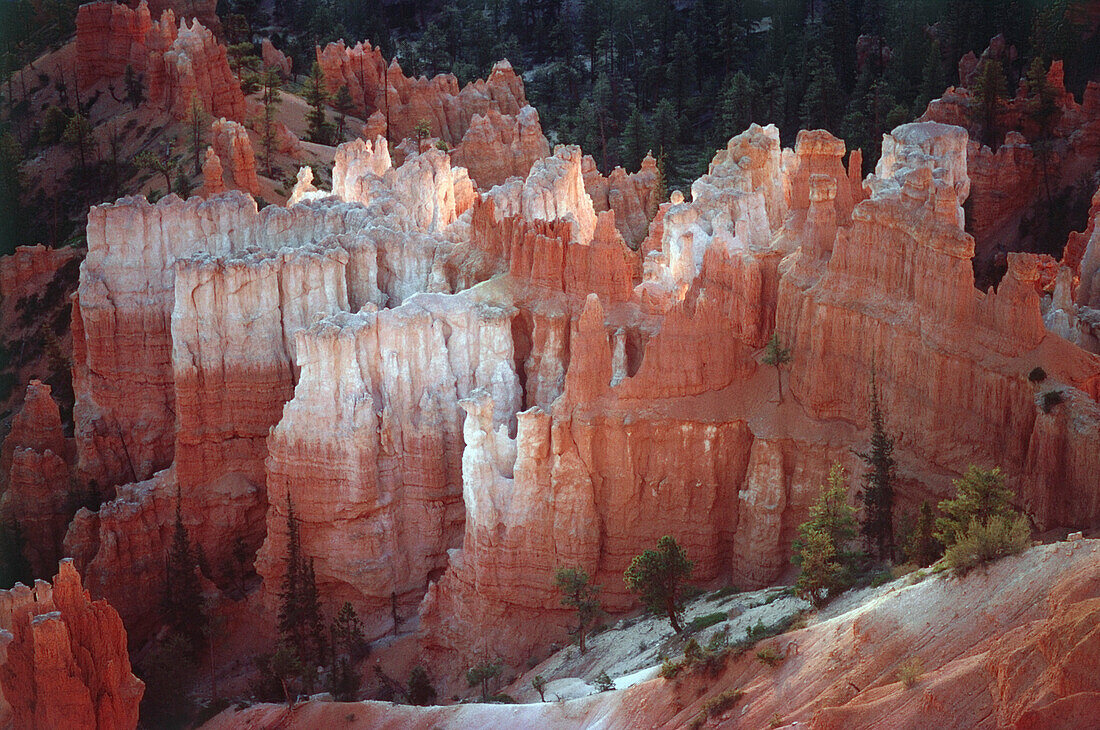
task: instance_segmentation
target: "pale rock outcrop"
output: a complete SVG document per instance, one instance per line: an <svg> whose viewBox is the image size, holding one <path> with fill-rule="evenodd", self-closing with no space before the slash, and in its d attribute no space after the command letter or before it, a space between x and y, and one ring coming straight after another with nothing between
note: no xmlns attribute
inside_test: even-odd
<svg viewBox="0 0 1100 730"><path fill-rule="evenodd" d="M223 181L227 187L239 189L257 196L260 191L255 156L248 132L242 124L223 117L212 122L210 131L213 148L221 164Z"/></svg>
<svg viewBox="0 0 1100 730"><path fill-rule="evenodd" d="M581 243L591 243L596 229L596 212L586 191L582 171L583 156L579 147L559 145L552 156L537 160L525 180L512 179L490 191L489 195L493 200L499 217L517 216L543 221L567 220L572 223L574 239Z"/></svg>
<svg viewBox="0 0 1100 730"><path fill-rule="evenodd" d="M70 485L69 465L66 460L69 450L63 432L58 407L51 396L51 387L32 379L20 411L15 417L0 454L0 465L7 488L0 496L0 507L7 518L17 520L25 543L23 549L33 575L47 575L59 558L69 515Z"/></svg>
<svg viewBox="0 0 1100 730"><path fill-rule="evenodd" d="M175 17L185 20L194 19L219 36L221 35L221 24L216 8L217 4L216 0L150 0L149 5L150 14L154 17L159 17L166 11L171 11ZM127 0L128 4L136 7L140 3L134 3L134 0Z"/></svg>
<svg viewBox="0 0 1100 730"><path fill-rule="evenodd" d="M299 520L303 553L313 559L322 601L333 610L347 600L357 607L368 636L378 637L392 628L391 609L396 606L402 620L410 617L428 582L446 566L446 551L460 541L463 521L461 466L463 440L460 400L483 388L498 406L495 428L511 431L521 396L513 361L510 316L505 309L479 303L465 295L420 294L394 309L332 317L298 334L297 348L301 377L280 422L269 437L267 536L256 565L264 580L268 604L273 606L284 566L288 496ZM331 544L351 540L358 547L354 551L332 550Z"/></svg>
<svg viewBox="0 0 1100 730"><path fill-rule="evenodd" d="M778 130L772 125L762 128L754 124L745 132L731 139L725 150L719 150L711 164L709 173L693 182L691 203L685 202L674 193L672 204L662 213L660 248L648 243L642 283L639 292L649 308L663 312L684 298L703 265L710 248L722 248L728 256L737 257L766 249L785 220L791 205L784 175L784 155L780 147Z"/></svg>
<svg viewBox="0 0 1100 730"><path fill-rule="evenodd" d="M549 145L542 131L537 112L533 107L525 106L514 116L505 116L495 109L489 109L485 115L474 115L460 143L451 154L454 164L465 167L474 183L483 191L503 183L507 178L515 176L526 178L532 166L537 160L550 155Z"/></svg>
<svg viewBox="0 0 1100 730"><path fill-rule="evenodd" d="M60 728L89 728L101 730L127 730L137 727L139 704L145 687L131 672L125 630L117 612L105 600L91 601L71 560L61 561L52 585L39 581L33 590L19 584L9 591L0 591L0 687L10 707L13 727Z"/></svg>
<svg viewBox="0 0 1100 730"><path fill-rule="evenodd" d="M362 229L369 216L364 208L327 199L286 209L271 205L258 213L254 200L236 191L206 199L181 200L171 195L154 205L141 198L127 198L91 209L88 228L89 254L83 265L74 318L74 390L77 394L74 416L79 453L79 469L84 479L97 479L102 486L143 479L172 462L175 427L170 324L174 298L176 260L198 253L220 256L249 249L272 250L287 246L295 248L333 234Z"/></svg>

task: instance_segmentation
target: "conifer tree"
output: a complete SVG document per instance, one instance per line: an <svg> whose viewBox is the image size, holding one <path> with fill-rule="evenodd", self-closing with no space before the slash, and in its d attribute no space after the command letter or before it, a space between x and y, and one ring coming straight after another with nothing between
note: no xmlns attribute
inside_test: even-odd
<svg viewBox="0 0 1100 730"><path fill-rule="evenodd" d="M920 567L929 565L936 561L943 553L943 546L935 536L935 518L932 506L925 500L920 506L916 523L910 535L906 549L906 556L909 561Z"/></svg>
<svg viewBox="0 0 1100 730"><path fill-rule="evenodd" d="M856 534L855 509L847 504L846 476L841 464L835 463L817 501L810 507L810 519L799 526L799 537L794 543L795 556L792 560L802 568L796 586L799 594L819 606L850 584L850 572L859 555L850 545Z"/></svg>
<svg viewBox="0 0 1100 730"><path fill-rule="evenodd" d="M280 83L279 74L273 69L269 68L264 70L260 76L260 81L262 88L261 100L263 104L263 114L261 128L261 138L264 169L265 174L270 177L273 173L272 160L276 145L275 118L277 107L281 102Z"/></svg>
<svg viewBox="0 0 1100 730"><path fill-rule="evenodd" d="M993 517L1010 518L1015 514L1010 504L1013 491L1004 484L1004 475L1000 468L985 470L971 464L964 475L954 482L957 496L953 499L941 501L938 506L942 514L936 521L937 530L935 537L948 547L955 543L968 527L971 521L986 525Z"/></svg>
<svg viewBox="0 0 1100 730"><path fill-rule="evenodd" d="M287 497L287 523L288 535L286 569L280 594L280 606L278 615L280 635L307 669L305 678L307 687L311 684L312 670L322 663L324 656L324 643L323 624L312 559L307 560L302 553L298 523L289 493Z"/></svg>
<svg viewBox="0 0 1100 730"><path fill-rule="evenodd" d="M333 103L337 113L336 121L335 136L334 142L337 144L343 142L344 136L346 129L346 117L354 111L354 103L347 85L343 83L339 88L334 98Z"/></svg>
<svg viewBox="0 0 1100 730"><path fill-rule="evenodd" d="M866 542L869 552L880 559L892 559L894 550L893 515L893 472L896 462L892 455L894 448L894 440L886 434L883 415L879 405L876 377L872 370L870 407L871 432L871 446L869 451L857 454L868 467L863 477L863 488L861 495L863 510L860 531Z"/></svg>
<svg viewBox="0 0 1100 730"><path fill-rule="evenodd" d="M575 567L558 567L553 584L562 594L561 603L577 611L578 626L569 633L578 636L579 650L583 655L586 651L586 635L590 625L602 612L599 596L600 586L591 585L589 575L583 569Z"/></svg>
<svg viewBox="0 0 1100 730"><path fill-rule="evenodd" d="M332 126L327 120L326 112L324 107L328 100L328 94L324 88L324 76L320 63L315 61L312 66L310 75L305 84L305 97L311 108L306 115L308 126L307 133L311 142L327 144L331 141Z"/></svg>
<svg viewBox="0 0 1100 730"><path fill-rule="evenodd" d="M992 147L996 142L998 132L997 117L1002 98L1007 95L1007 86L1001 61L990 58L983 61L980 68L972 90L974 104L978 113L983 143Z"/></svg>
<svg viewBox="0 0 1100 730"><path fill-rule="evenodd" d="M781 367L791 361L792 357L792 353L791 348L785 347L781 344L777 331L773 333L766 346L763 358L764 364L770 365L776 367L779 399L779 403L783 402L781 371Z"/></svg>
<svg viewBox="0 0 1100 730"><path fill-rule="evenodd" d="M172 537L166 560L166 573L165 592L162 604L165 622L174 631L186 639L192 652L197 652L202 645L207 624L202 594L195 548L191 543L187 529L182 520L182 501L180 489L177 484L177 496L176 515Z"/></svg>
<svg viewBox="0 0 1100 730"><path fill-rule="evenodd" d="M624 166L630 170L637 169L650 146L650 139L651 135L648 123L638 108L634 107L620 135L620 158Z"/></svg>
<svg viewBox="0 0 1100 730"><path fill-rule="evenodd" d="M640 595L642 601L647 608L655 613L667 615L673 629L677 634L683 630L680 621L683 612L684 588L694 568L694 564L672 536L666 535L658 540L656 550L648 549L633 559L631 564L624 573L624 581L631 591Z"/></svg>

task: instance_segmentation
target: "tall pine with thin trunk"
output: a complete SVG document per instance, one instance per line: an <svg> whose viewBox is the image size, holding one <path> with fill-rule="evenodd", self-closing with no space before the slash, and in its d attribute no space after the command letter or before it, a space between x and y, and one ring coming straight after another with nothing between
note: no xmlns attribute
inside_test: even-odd
<svg viewBox="0 0 1100 730"><path fill-rule="evenodd" d="M287 523L288 535L286 569L280 594L280 606L278 614L280 635L285 643L292 648L307 670L304 677L307 687L311 688L312 670L324 661L324 628L312 559L306 559L302 553L298 522L289 492L287 498Z"/></svg>
<svg viewBox="0 0 1100 730"><path fill-rule="evenodd" d="M861 495L863 511L860 530L869 551L880 559L893 559L894 547L893 520L893 472L896 462L892 455L894 448L894 440L886 434L883 415L879 404L876 377L872 371L870 404L871 436L870 450L857 454L868 467L863 479L863 489Z"/></svg>
<svg viewBox="0 0 1100 730"><path fill-rule="evenodd" d="M172 538L166 560L166 577L163 610L164 619L170 628L188 641L191 651L197 652L202 645L207 622L204 610L196 551L191 544L188 532L182 520L181 492L177 485L176 516Z"/></svg>

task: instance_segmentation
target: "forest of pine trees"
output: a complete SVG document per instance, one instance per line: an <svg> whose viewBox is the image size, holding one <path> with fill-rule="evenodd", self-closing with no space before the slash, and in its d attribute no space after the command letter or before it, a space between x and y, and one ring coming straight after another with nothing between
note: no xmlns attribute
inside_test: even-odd
<svg viewBox="0 0 1100 730"><path fill-rule="evenodd" d="M524 77L529 100L539 111L550 142L579 143L605 171L617 164L634 170L647 150L662 156L670 183L680 187L703 172L715 148L752 123L776 123L787 146L801 127L824 127L862 150L868 171L877 159L882 132L919 115L931 99L957 80L957 60L969 50L980 54L992 36L1002 32L1020 52L1012 68L1005 69L1010 91L1035 57L1065 59L1067 86L1079 94L1100 63L1080 42L1070 0L716 0L453 0L417 3L346 0L293 0L279 4L272 18L253 0L221 0L219 7L228 28L256 30L274 24L277 42L295 57L295 69L309 70L315 45L343 38L350 42L368 38L390 59L395 53L407 74L454 73L462 84L487 75L494 61L506 56Z"/></svg>

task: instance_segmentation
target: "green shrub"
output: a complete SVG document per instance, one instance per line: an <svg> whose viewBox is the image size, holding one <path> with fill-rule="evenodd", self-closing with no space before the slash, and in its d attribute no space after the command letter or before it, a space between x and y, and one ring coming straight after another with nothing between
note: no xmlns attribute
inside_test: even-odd
<svg viewBox="0 0 1100 730"><path fill-rule="evenodd" d="M891 581L894 577L891 570L887 569L879 572L872 577L871 584L872 587L879 587Z"/></svg>
<svg viewBox="0 0 1100 730"><path fill-rule="evenodd" d="M688 632L696 632L709 627L726 620L729 615L725 612L720 611L699 616L692 619L688 625Z"/></svg>
<svg viewBox="0 0 1100 730"><path fill-rule="evenodd" d="M761 649L756 652L757 659L763 663L771 667L775 667L781 662L783 658L773 646L769 646Z"/></svg>
<svg viewBox="0 0 1100 730"><path fill-rule="evenodd" d="M712 601L716 601L741 592L737 586L726 586L716 590L709 596L707 600Z"/></svg>
<svg viewBox="0 0 1100 730"><path fill-rule="evenodd" d="M743 695L742 690L726 690L704 703L703 710L708 717L714 717L721 714L734 706L739 702Z"/></svg>
<svg viewBox="0 0 1100 730"><path fill-rule="evenodd" d="M598 692L603 692L614 690L614 682L609 676L606 671L602 671L594 678L594 684Z"/></svg>
<svg viewBox="0 0 1100 730"><path fill-rule="evenodd" d="M659 672L659 676L664 679L672 679L676 677L683 668L684 664L682 661L674 661L666 657L662 663Z"/></svg>
<svg viewBox="0 0 1100 730"><path fill-rule="evenodd" d="M964 574L973 568L1005 556L1016 554L1027 548L1030 542L1030 531L1026 517L1022 515L1011 517L998 515L991 517L985 524L973 519L967 528L958 538L954 545L950 546L945 553L945 564L959 574Z"/></svg>
<svg viewBox="0 0 1100 730"><path fill-rule="evenodd" d="M507 704L516 704L517 702L513 697L505 693L499 693L489 698L488 702L492 703Z"/></svg>
<svg viewBox="0 0 1100 730"><path fill-rule="evenodd" d="M919 680L923 673L923 666L919 657L909 657L899 668L897 674L898 679L906 689L912 688Z"/></svg>

